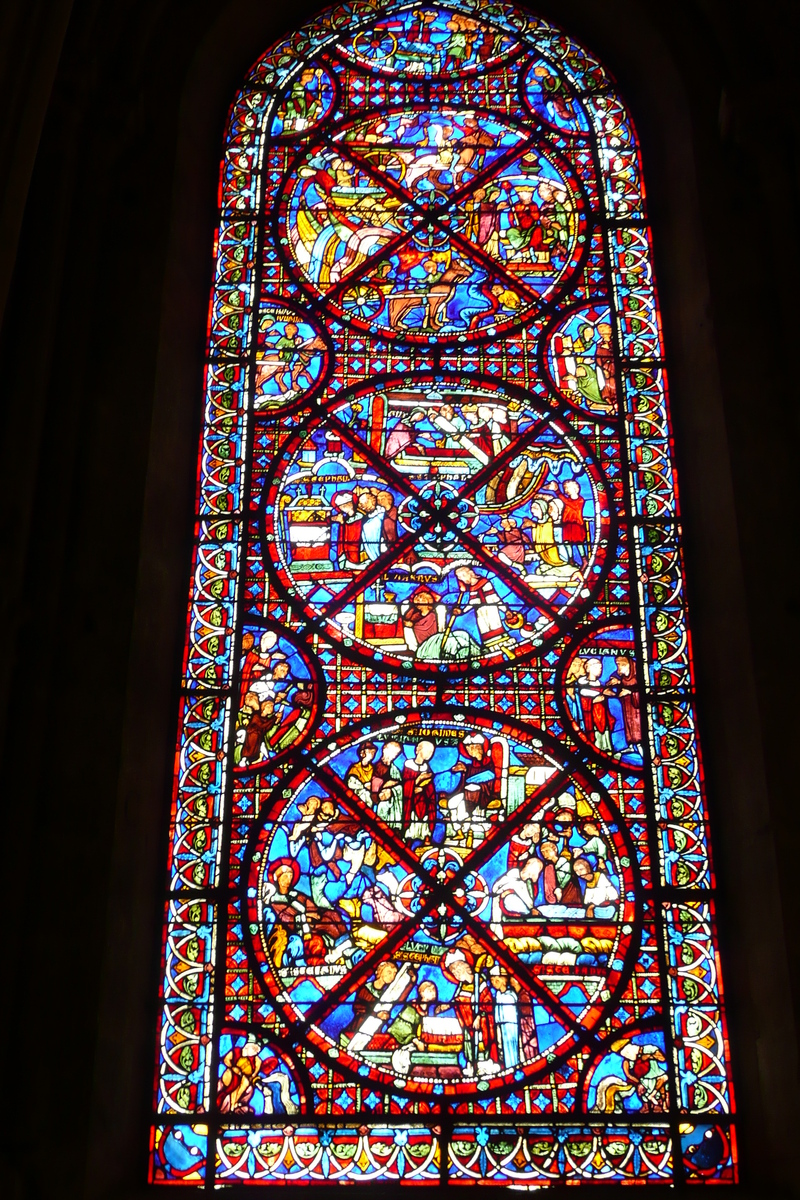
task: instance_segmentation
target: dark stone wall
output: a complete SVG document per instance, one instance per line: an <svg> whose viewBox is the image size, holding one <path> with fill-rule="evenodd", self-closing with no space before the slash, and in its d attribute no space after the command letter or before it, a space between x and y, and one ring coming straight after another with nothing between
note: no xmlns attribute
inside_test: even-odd
<svg viewBox="0 0 800 1200"><path fill-rule="evenodd" d="M266 0L7 0L0 17L0 307L8 294L0 350L3 409L0 712L3 722L3 1021L5 1106L0 1191L16 1200L132 1195L143 1189L145 1139L152 1071L164 841L189 560L202 359L221 139L228 105L249 63L272 41L315 10L306 0L285 6ZM795 1020L800 993L797 789L797 425L798 109L794 98L800 7L789 0L603 0L552 0L538 9L588 43L615 71L641 133L671 371L703 738L714 822L723 947L748 1195L800 1194L800 1172L794 1163L798 1111Z"/></svg>

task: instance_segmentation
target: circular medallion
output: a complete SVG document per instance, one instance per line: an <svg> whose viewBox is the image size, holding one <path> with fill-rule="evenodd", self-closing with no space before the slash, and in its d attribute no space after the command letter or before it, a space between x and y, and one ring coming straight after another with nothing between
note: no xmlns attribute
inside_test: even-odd
<svg viewBox="0 0 800 1200"><path fill-rule="evenodd" d="M721 1166L727 1160L730 1164L732 1130L710 1124L702 1124L694 1125L688 1122L681 1126L681 1149L687 1177L693 1183L708 1181L715 1182ZM729 1166L729 1179L735 1178L733 1170Z"/></svg>
<svg viewBox="0 0 800 1200"><path fill-rule="evenodd" d="M311 144L288 178L278 225L288 264L312 296L353 326L393 339L421 342L495 336L517 324L567 286L583 259L586 246L586 205L581 184L570 166L548 145L532 144L526 128L480 110L407 109L384 112L337 128L325 143Z"/></svg>
<svg viewBox="0 0 800 1200"><path fill-rule="evenodd" d="M429 381L363 388L337 401L321 420L289 437L264 495L265 543L270 564L287 597L346 651L396 669L432 672L503 666L540 651L588 603L600 584L612 537L608 492L595 458L564 423L524 401L494 387Z"/></svg>
<svg viewBox="0 0 800 1200"><path fill-rule="evenodd" d="M254 966L270 999L321 1054L375 1086L455 1095L496 1090L547 1070L597 1026L624 982L634 945L636 879L633 852L618 814L596 779L567 764L563 752L514 722L458 712L425 710L380 717L332 743L267 802L245 864L246 902Z"/></svg>

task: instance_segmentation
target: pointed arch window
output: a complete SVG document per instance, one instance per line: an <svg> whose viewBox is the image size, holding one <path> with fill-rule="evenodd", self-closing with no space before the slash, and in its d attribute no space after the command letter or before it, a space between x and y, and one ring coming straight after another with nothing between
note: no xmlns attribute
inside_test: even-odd
<svg viewBox="0 0 800 1200"><path fill-rule="evenodd" d="M734 1111L714 921L714 888L697 732L663 346L636 132L607 70L562 31L507 4L388 2L332 8L259 59L231 108L222 163L193 562L171 824L150 1173L154 1182L206 1185L381 1182L419 1185L734 1182L736 1169Z"/></svg>

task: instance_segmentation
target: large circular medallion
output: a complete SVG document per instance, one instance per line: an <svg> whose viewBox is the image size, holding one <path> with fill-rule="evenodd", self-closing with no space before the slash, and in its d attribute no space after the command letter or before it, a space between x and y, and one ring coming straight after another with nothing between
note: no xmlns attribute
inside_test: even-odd
<svg viewBox="0 0 800 1200"><path fill-rule="evenodd" d="M323 418L288 440L265 494L265 541L271 565L288 598L347 652L397 669L430 672L502 666L536 652L589 603L600 584L611 538L609 501L603 477L592 454L564 423L524 400L492 387L430 381L407 386L398 383L381 390L366 387L336 402Z"/></svg>
<svg viewBox="0 0 800 1200"><path fill-rule="evenodd" d="M380 718L334 744L280 789L266 807L246 864L246 899L254 967L272 1001L300 1035L340 1068L388 1088L451 1094L490 1092L549 1069L595 1029L622 988L634 951L636 871L623 823L597 780L567 764L563 753L520 724L451 711L416 711Z"/></svg>
<svg viewBox="0 0 800 1200"><path fill-rule="evenodd" d="M564 288L582 261L586 242L586 205L579 179L553 148L531 141L528 130L485 112L406 109L382 113L341 127L323 143L311 144L290 175L280 213L281 240L291 269L315 298L351 325L394 339L422 342L492 336L514 326Z"/></svg>

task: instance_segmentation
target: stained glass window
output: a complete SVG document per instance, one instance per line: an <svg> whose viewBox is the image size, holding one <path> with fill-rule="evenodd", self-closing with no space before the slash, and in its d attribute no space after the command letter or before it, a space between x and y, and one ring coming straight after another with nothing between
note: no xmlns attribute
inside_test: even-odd
<svg viewBox="0 0 800 1200"><path fill-rule="evenodd" d="M715 894L698 746L664 356L639 155L633 124L606 69L562 31L510 5L461 0L419 5L392 0L332 8L260 58L231 107L222 164L193 563L171 823L150 1176L156 1182L207 1186L379 1182L423 1185L734 1182L736 1167L733 1103L715 929Z"/></svg>

